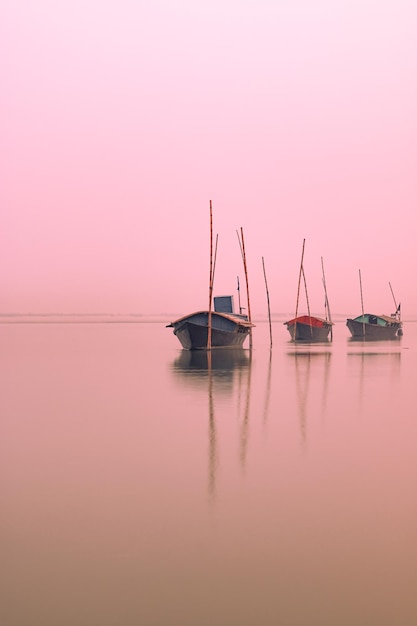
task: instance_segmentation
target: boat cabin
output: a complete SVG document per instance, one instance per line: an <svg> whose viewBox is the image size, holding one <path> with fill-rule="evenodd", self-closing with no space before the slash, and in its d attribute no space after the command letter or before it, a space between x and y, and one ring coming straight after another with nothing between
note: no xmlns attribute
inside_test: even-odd
<svg viewBox="0 0 417 626"><path fill-rule="evenodd" d="M233 295L229 295L227 296L218 296L214 297L214 311L221 313L229 313L234 314L234 306Z"/></svg>

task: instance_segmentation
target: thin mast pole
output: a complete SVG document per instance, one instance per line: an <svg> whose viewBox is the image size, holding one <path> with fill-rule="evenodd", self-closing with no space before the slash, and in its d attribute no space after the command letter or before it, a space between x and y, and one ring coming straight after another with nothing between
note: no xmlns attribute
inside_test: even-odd
<svg viewBox="0 0 417 626"><path fill-rule="evenodd" d="M308 314L309 317L311 317L310 312L309 301L307 287L306 279L305 275L304 268L302 268L302 273L305 290L306 299Z"/></svg>
<svg viewBox="0 0 417 626"><path fill-rule="evenodd" d="M212 202L210 199L210 262L209 285L209 298L208 321L207 350L211 350L212 332L212 304L213 282L213 235L212 212Z"/></svg>
<svg viewBox="0 0 417 626"><path fill-rule="evenodd" d="M251 312L250 305L249 288L246 258L244 240L243 229L241 226L241 236L239 239L239 232L238 234L238 238L241 250L242 257L244 266L246 285L247 298L248 312L248 320L251 324ZM250 348L252 350L252 328L250 328L249 334Z"/></svg>
<svg viewBox="0 0 417 626"><path fill-rule="evenodd" d="M361 271L359 268L359 276L360 288L361 302L362 312L363 328L363 332L364 338L366 334L365 325L365 319L364 310L363 297L362 284L361 275Z"/></svg>
<svg viewBox="0 0 417 626"><path fill-rule="evenodd" d="M213 289L215 272L217 255L218 243L218 235L217 233L216 238L216 239L213 263L211 277L211 290L213 294ZM208 363L210 369L211 367L211 360L212 356L211 347L212 323L210 321L208 336L210 333L210 347L208 350ZM212 320L212 316L210 311L210 320Z"/></svg>
<svg viewBox="0 0 417 626"><path fill-rule="evenodd" d="M270 348L272 348L272 329L271 322L270 305L269 294L267 280L265 268L264 257L262 257L263 272L264 274L265 283L267 299L268 311L269 328L270 334Z"/></svg>
<svg viewBox="0 0 417 626"><path fill-rule="evenodd" d="M324 269L323 257L321 257L322 273L323 279L323 283L325 294L325 305L329 316L329 320L331 324L332 322L331 315L328 297L327 292L326 281ZM331 341L333 338L333 334L332 325L330 331ZM326 312L326 316L327 318L327 314Z"/></svg>
<svg viewBox="0 0 417 626"><path fill-rule="evenodd" d="M214 281L216 265L217 254L218 244L218 234L216 234L216 238L214 254L213 266L212 277L212 290L214 286Z"/></svg>
<svg viewBox="0 0 417 626"><path fill-rule="evenodd" d="M303 262L305 243L305 239L303 240L302 253L300 267L298 285L297 293L296 310L295 314L294 333L294 341L296 341L297 326L297 321L296 321L298 314L298 310L299 298L301 279L303 271Z"/></svg>
<svg viewBox="0 0 417 626"><path fill-rule="evenodd" d="M400 305L397 305L396 299L390 282L389 281L389 286L391 291L395 306L395 315L394 313L395 318L399 321L401 318L401 316Z"/></svg>
<svg viewBox="0 0 417 626"><path fill-rule="evenodd" d="M393 290L390 282L389 281L389 285L392 295L396 309L397 309L397 304Z"/></svg>
<svg viewBox="0 0 417 626"><path fill-rule="evenodd" d="M308 294L307 287L306 279L305 275L304 268L302 268L303 281L304 283L306 299L308 315L309 318L310 334L312 338L313 333L312 326L311 315L310 311Z"/></svg>

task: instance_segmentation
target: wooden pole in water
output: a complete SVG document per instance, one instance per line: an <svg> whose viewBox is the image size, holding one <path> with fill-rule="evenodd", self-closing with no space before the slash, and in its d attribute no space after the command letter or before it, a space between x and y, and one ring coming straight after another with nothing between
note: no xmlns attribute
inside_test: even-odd
<svg viewBox="0 0 417 626"><path fill-rule="evenodd" d="M271 320L270 305L269 294L267 281L265 268L264 257L262 257L262 261L264 277L266 290L267 299L268 311L269 328L270 334L270 348L272 348L272 342L273 344L272 337L272 331Z"/></svg>
<svg viewBox="0 0 417 626"><path fill-rule="evenodd" d="M326 283L324 268L323 257L321 257L322 273L324 290L325 292L325 306L327 310L329 316L329 320L332 324L330 308L328 299ZM331 325L330 333L331 341L333 338L333 332L332 327ZM327 312L326 314L326 319L327 317Z"/></svg>
<svg viewBox="0 0 417 626"><path fill-rule="evenodd" d="M246 284L247 299L248 311L248 321L251 322L251 314L250 303L249 288L246 258L244 240L243 229L241 226L241 236L239 239L239 232L238 234L238 238L241 250L244 267ZM252 349L252 328L250 328L249 335L250 349Z"/></svg>
<svg viewBox="0 0 417 626"><path fill-rule="evenodd" d="M207 346L207 350L211 350L212 334L212 304L213 282L213 235L212 212L212 202L210 199L210 262L209 285L209 298L208 321L208 329Z"/></svg>
<svg viewBox="0 0 417 626"><path fill-rule="evenodd" d="M299 297L301 280L303 273L303 262L305 243L305 239L303 240L302 253L300 267L298 285L296 306L295 319L296 321L298 314ZM296 341L297 327L297 323L295 320L294 324L294 341Z"/></svg>
<svg viewBox="0 0 417 626"><path fill-rule="evenodd" d="M360 286L361 304L362 310L363 330L363 336L365 337L366 334L365 323L364 309L363 298L362 284L361 275L361 271L359 268L359 278Z"/></svg>

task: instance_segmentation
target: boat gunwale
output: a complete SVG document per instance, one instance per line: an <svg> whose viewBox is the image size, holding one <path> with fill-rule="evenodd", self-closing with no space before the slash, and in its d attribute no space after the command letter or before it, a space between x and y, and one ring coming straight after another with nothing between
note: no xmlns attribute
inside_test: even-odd
<svg viewBox="0 0 417 626"><path fill-rule="evenodd" d="M301 315L303 316L298 316L288 321L284 322L284 325L291 326L297 324L303 324L307 326L311 326L319 328L322 328L326 326L331 326L335 323L327 319L322 318L315 316ZM316 324L312 324L307 320L311 319L316 320L322 323L320 325Z"/></svg>
<svg viewBox="0 0 417 626"><path fill-rule="evenodd" d="M212 311L211 314L213 316L218 316L222 318L227 319L237 324L239 324L250 329L256 325L243 318L237 314L233 314L220 312L216 311ZM186 321L187 319L197 315L204 314L208 314L208 310L201 310L186 315L179 318L169 325L172 326Z"/></svg>

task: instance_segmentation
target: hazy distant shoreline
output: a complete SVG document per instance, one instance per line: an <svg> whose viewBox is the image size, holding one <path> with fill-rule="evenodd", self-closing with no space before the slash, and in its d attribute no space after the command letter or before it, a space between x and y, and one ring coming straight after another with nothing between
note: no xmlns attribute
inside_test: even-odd
<svg viewBox="0 0 417 626"><path fill-rule="evenodd" d="M0 316L0 324L118 324L163 323L172 321L180 317L184 313L173 313L169 314L163 313L151 313L147 314L135 313L50 313L2 313ZM280 323L285 321L293 316L293 312L285 313L271 313L271 321ZM357 312L353 314L339 313L332 316L334 323L344 323L346 319L357 314ZM255 314L251 317L255 323L264 323L268 321L267 315L263 314ZM411 315L402 319L405 322L413 322L417 321L417 315Z"/></svg>

